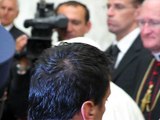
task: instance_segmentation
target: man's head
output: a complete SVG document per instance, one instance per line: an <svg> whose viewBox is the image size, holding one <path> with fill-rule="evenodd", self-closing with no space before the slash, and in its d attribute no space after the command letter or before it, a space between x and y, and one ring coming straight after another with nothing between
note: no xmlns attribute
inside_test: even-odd
<svg viewBox="0 0 160 120"><path fill-rule="evenodd" d="M138 16L137 19L138 22L141 29L141 35L143 44L145 48L147 48L153 52L160 52L160 6L159 8L160 4L160 1L158 0L147 0L143 3Z"/></svg>
<svg viewBox="0 0 160 120"><path fill-rule="evenodd" d="M30 90L29 99L30 103L29 114L29 118L34 119L32 120L43 119L68 120L72 119L73 120L101 120L103 113L105 109L105 102L108 97L110 93L110 87L109 83L110 75L110 71L108 67L110 63L109 59L103 52L96 48L92 46L82 43L62 43L64 44L53 48L50 48L44 52L36 63L32 73Z"/></svg>
<svg viewBox="0 0 160 120"><path fill-rule="evenodd" d="M90 19L89 11L87 7L83 4L79 2L75 1L68 1L63 3L62 3L57 6L56 11L57 14L61 14L65 15L68 19L69 21L67 27L64 29L59 29L57 30L59 35L59 40L69 39L72 38L76 37L80 37L84 36L90 29L91 25L89 18Z"/></svg>
<svg viewBox="0 0 160 120"><path fill-rule="evenodd" d="M1 23L4 27L5 26L12 24L14 20L18 15L19 11L19 7L18 2L17 0L0 0L0 17Z"/></svg>
<svg viewBox="0 0 160 120"><path fill-rule="evenodd" d="M108 0L107 5L108 8L107 13L107 18L108 16L107 22L109 31L115 34L117 38L117 40L119 40L121 39L130 32L137 27L137 25L135 17L136 12L139 7L143 1L144 0Z"/></svg>

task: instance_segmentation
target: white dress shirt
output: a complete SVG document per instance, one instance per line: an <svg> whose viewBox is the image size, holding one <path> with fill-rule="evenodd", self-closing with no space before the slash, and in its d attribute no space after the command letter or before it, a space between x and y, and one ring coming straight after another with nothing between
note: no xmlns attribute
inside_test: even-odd
<svg viewBox="0 0 160 120"><path fill-rule="evenodd" d="M131 46L140 33L140 29L138 28L135 29L123 38L121 40L117 41L115 41L117 40L113 41L113 45L117 45L117 47L118 47L120 51L117 57L117 59L114 67L117 68L120 62L124 56Z"/></svg>
<svg viewBox="0 0 160 120"><path fill-rule="evenodd" d="M8 31L10 31L13 26L13 24L11 24L7 26L4 26L4 28Z"/></svg>

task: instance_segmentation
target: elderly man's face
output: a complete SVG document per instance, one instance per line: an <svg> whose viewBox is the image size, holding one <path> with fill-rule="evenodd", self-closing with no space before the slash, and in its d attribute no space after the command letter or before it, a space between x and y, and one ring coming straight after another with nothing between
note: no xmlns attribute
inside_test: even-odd
<svg viewBox="0 0 160 120"><path fill-rule="evenodd" d="M159 52L160 50L160 6L159 8L160 4L160 1L152 1L154 2L149 2L145 4L141 7L139 15L137 19L140 27L141 29L141 34L142 40L144 47L152 51L153 52Z"/></svg>
<svg viewBox="0 0 160 120"><path fill-rule="evenodd" d="M0 16L1 24L4 26L6 26L12 23L17 16L18 14L18 5L16 0L1 0L0 3Z"/></svg>

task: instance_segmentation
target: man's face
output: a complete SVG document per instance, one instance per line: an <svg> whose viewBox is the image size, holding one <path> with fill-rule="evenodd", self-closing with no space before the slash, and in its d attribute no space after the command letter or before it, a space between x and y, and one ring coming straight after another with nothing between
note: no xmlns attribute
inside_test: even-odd
<svg viewBox="0 0 160 120"><path fill-rule="evenodd" d="M139 23L141 30L141 35L143 44L145 48L147 48L153 52L159 52L160 50L160 6L159 8L160 4L160 1L158 1L154 2L156 1L147 3L141 7L143 8L140 9L140 13L137 19Z"/></svg>
<svg viewBox="0 0 160 120"><path fill-rule="evenodd" d="M15 18L17 17L18 13L18 7L16 1L17 0L2 0L0 3L0 16L1 24L5 26L6 26L12 23Z"/></svg>
<svg viewBox="0 0 160 120"><path fill-rule="evenodd" d="M58 14L62 14L66 16L69 20L67 27L68 28L62 29L58 29L58 33L60 38L60 40L68 39L76 37L80 37L84 36L84 34L88 32L90 28L90 22L86 22L85 17L85 12L83 8L84 7L78 6L68 6L64 5L60 7L57 12Z"/></svg>
<svg viewBox="0 0 160 120"><path fill-rule="evenodd" d="M134 16L136 9L133 4L131 0L108 0L107 5L108 10L107 11L107 19L108 17L107 22L109 31L113 33L118 36L123 37L135 28L136 25L137 27L136 22Z"/></svg>

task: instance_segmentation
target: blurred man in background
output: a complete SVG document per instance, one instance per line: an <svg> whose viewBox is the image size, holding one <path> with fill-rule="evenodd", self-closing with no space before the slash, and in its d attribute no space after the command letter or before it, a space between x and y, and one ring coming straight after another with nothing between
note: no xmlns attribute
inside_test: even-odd
<svg viewBox="0 0 160 120"><path fill-rule="evenodd" d="M67 27L64 29L58 29L57 32L58 30L59 39L60 41L66 39L68 39L79 36L83 36L89 31L91 27L90 16L88 8L83 4L79 2L73 1L69 1L62 3L57 6L56 11L57 14L61 14L65 15L68 19L69 20L68 23Z"/></svg>
<svg viewBox="0 0 160 120"><path fill-rule="evenodd" d="M141 31L142 42L145 48L146 48L150 51L152 56L151 55L152 60L149 65L146 65L143 59L141 66L145 66L147 67L145 75L143 77L142 82L141 80L137 89L136 100L136 101L140 107L144 115L146 120L159 120L160 118L160 6L160 1L158 0L145 0L141 7L140 11L138 15L137 20L139 24ZM139 72L144 71L140 69L136 72Z"/></svg>
<svg viewBox="0 0 160 120"><path fill-rule="evenodd" d="M113 70L112 77L112 81L127 92L133 99L136 87L139 81L135 78L140 74L137 71L139 64L141 60L145 54L148 54L148 51L143 47L140 36L140 30L138 27L138 25L135 17L138 9L143 1L144 0L108 0L107 5L108 8L107 13L107 22L109 31L115 34L116 38L116 39L111 46L107 49L106 53L109 53L113 58L113 64L112 66Z"/></svg>
<svg viewBox="0 0 160 120"><path fill-rule="evenodd" d="M26 50L25 50L27 42L27 38L26 34L19 29L14 25L14 21L17 16L18 16L19 12L19 5L18 0L1 0L0 3L0 17L1 23L5 28L7 30L10 32L15 40L16 44L16 53L14 57L14 61L12 65L10 79L7 92L8 93L6 105L4 113L4 119L13 119L11 120L17 119L21 119L26 118L27 114L27 101L28 95L29 79L28 64L25 58L25 54Z"/></svg>

